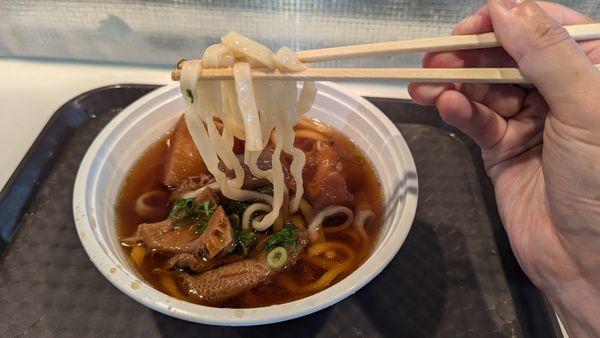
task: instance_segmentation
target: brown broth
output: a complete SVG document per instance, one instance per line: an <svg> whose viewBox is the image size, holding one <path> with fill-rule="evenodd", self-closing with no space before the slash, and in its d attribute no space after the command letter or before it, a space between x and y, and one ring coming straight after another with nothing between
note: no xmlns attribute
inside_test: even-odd
<svg viewBox="0 0 600 338"><path fill-rule="evenodd" d="M371 242L364 246L344 233L326 234L326 240L340 242L351 247L356 256L352 268L336 277L331 285L343 279L357 269L367 258L378 236L383 217L384 208L382 191L377 175L369 160L355 144L340 132L315 120L304 119L301 128L317 131L329 139L342 149L342 157L348 160L344 162L344 172L350 192L354 194L355 200L351 208L368 202L376 217L367 224L366 229ZM158 189L168 192L169 191L159 180L162 170L162 165L168 149L169 133L148 148L128 174L118 197L116 208L116 219L118 235L122 238L133 236L139 224L146 222L154 222L162 219L145 219L135 213L134 208L136 199L145 192ZM285 271L272 281L242 294L219 305L223 307L244 308L265 306L284 303L306 297L313 293L298 294L289 292L279 282L280 275L286 275L301 285L308 284L318 279L325 270L300 259L292 268ZM176 296L161 284L161 275L169 272L163 269L167 259L151 253L144 259L141 268L130 258L131 263L146 281L162 292ZM309 141L297 139L296 145L302 149ZM126 257L130 257L131 248L125 246ZM190 301L179 294L178 298Z"/></svg>

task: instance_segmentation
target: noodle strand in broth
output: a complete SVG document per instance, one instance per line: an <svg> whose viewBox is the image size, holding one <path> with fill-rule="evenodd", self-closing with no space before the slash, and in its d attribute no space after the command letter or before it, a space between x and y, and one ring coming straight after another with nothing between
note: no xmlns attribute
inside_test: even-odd
<svg viewBox="0 0 600 338"><path fill-rule="evenodd" d="M283 151L291 156L290 173L295 183L295 189L289 203L289 212L293 214L299 210L301 200L304 193L302 171L306 160L304 152L294 146L295 135L293 127L312 105L317 91L314 82L305 82L298 96L296 81L253 81L251 75L251 65L258 65L270 68L278 67L281 71L299 71L306 68L289 48L282 48L275 55L265 46L232 31L222 38L222 44L213 45L206 49L202 61L184 61L180 82L182 94L188 99L185 119L192 138L202 158L224 196L237 201L258 200L269 203L271 210L261 219L251 221L255 229L266 229L273 225L279 215L284 196L289 192L285 183L281 158ZM244 141L244 162L255 177L267 179L273 185L273 197L268 199L264 194L242 189L245 173L233 151L234 137ZM213 68L233 66L235 81L198 81L202 67ZM276 148L272 151L271 170L261 170L256 163L274 131ZM233 178L228 178L219 167L219 162L233 172ZM223 123L223 130L219 133L215 123L215 117Z"/></svg>
<svg viewBox="0 0 600 338"><path fill-rule="evenodd" d="M137 163L125 183L117 205L117 221L120 227L121 242L136 269L158 289L180 299L210 306L235 307L267 306L297 299L324 289L355 271L367 256L374 242L383 214L381 188L374 171L355 144L341 133L315 119L301 117L311 109L317 93L315 82L305 81L300 87L295 80L253 80L252 68L275 69L281 72L297 72L307 68L290 48L284 47L274 53L267 47L232 31L218 43L207 48L200 61L182 61L181 66L180 89L185 102L185 112L172 133L168 134ZM208 80L199 77L203 68L232 68L234 79Z"/></svg>

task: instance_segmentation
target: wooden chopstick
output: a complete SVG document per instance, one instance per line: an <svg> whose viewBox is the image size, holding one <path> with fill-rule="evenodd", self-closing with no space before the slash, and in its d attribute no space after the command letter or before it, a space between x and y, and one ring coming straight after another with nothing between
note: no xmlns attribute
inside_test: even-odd
<svg viewBox="0 0 600 338"><path fill-rule="evenodd" d="M500 45L494 33L483 33L485 34L462 35L420 39L355 45L302 51L297 52L299 59L303 62L309 63L361 57L408 53L460 50L499 47ZM577 41L596 39L600 38L600 23L587 24L566 26L564 27L573 39Z"/></svg>
<svg viewBox="0 0 600 338"><path fill-rule="evenodd" d="M295 73L283 73L276 71L257 69L252 70L253 77L259 79L316 80L350 81L367 80L394 80L418 82L471 82L504 83L525 84L530 82L515 68L435 69L430 68L426 69L417 68L413 69L378 69L310 68L304 71ZM369 56L436 51L443 51L488 48L501 46L493 32L473 35L461 35L442 37L356 45L302 51L296 52L302 62L308 63ZM578 41L600 39L600 23L579 25L564 26L572 38ZM232 78L233 74L231 69L205 69L201 71L200 80L220 80ZM172 71L171 78L176 81L180 80L182 62L179 62L177 70Z"/></svg>
<svg viewBox="0 0 600 338"><path fill-rule="evenodd" d="M494 33L482 33L484 34L462 35L397 41L354 45L302 51L296 52L301 61L307 63L371 56L423 52L473 49L498 47L500 45ZM600 23L587 24L566 26L564 27L573 39L577 41L596 39L600 38ZM181 69L181 64L178 64L178 68Z"/></svg>
<svg viewBox="0 0 600 338"><path fill-rule="evenodd" d="M518 68L309 68L304 71L293 73L284 73L274 70L252 69L252 79L274 80L317 81L321 80L342 81L381 80L394 80L412 82L430 82L447 83L452 82L529 84L529 80L525 78ZM233 71L230 67L226 69L202 69L199 80L224 80L233 78ZM171 76L174 80L178 79L179 71L174 71ZM595 66L600 69L600 65Z"/></svg>

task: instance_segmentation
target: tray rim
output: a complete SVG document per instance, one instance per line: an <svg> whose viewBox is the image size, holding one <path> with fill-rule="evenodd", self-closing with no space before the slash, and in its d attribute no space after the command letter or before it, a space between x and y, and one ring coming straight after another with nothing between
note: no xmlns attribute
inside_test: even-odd
<svg viewBox="0 0 600 338"><path fill-rule="evenodd" d="M66 102L52 114L32 144L0 191L0 219L7 220L3 217L2 207L6 205L7 197L15 198L15 184L23 182L24 171L29 170L33 159L40 156L40 145L44 143L45 139L50 131L55 125L67 112L81 101L91 96L100 95L108 91L116 89L133 90L145 90L138 98L153 90L164 85L129 83L120 83L95 88L84 92L74 97ZM563 337L563 333L558 322L558 318L547 301L525 276L525 282L519 278L515 281L509 281L513 276L508 276L506 271L503 271L511 289L511 296L513 300L519 297L525 298L526 303L530 303L533 297L535 303L542 303L546 311L542 314L549 323L549 327L541 331L535 329L523 334L537 336L547 336L548 333L555 337ZM28 178L37 183L27 181L26 196L18 196L16 203L17 217L9 219L9 223L14 223L10 236L7 240L0 236L0 262L3 258L4 254L10 246L10 241L18 230L19 224L32 199L38 192L37 188L42 184L47 172L52 170L56 155L44 159L44 167ZM370 102L374 104L385 102L392 102L407 103L411 100L395 98L365 97ZM515 295L513 291L513 286L517 288L533 288L534 295L524 296L523 294ZM477 163L481 161L480 156L474 156L473 160ZM505 258L500 254L503 266ZM521 323L527 318L518 318ZM503 245L496 240L498 246ZM0 226L0 235L3 230ZM134 99L128 105L135 101Z"/></svg>
<svg viewBox="0 0 600 338"><path fill-rule="evenodd" d="M64 141L70 137L65 131L77 128L83 121L76 125L65 123L61 134L55 132L56 127L68 112L70 108L77 105L83 100L98 93L116 89L146 89L153 90L162 86L161 85L125 83L124 84L112 84L88 90L70 99L61 105L49 118L16 167L0 190L0 218L3 222L0 228L0 259L17 230L18 225L31 199L37 192L37 188L42 185L47 172L51 170L59 152L52 147ZM61 140L55 144L49 144L48 138L54 136Z"/></svg>

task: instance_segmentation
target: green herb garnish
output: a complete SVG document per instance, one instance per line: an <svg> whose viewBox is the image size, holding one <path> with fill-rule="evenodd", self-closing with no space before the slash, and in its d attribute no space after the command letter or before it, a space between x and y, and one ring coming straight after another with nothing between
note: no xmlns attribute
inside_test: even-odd
<svg viewBox="0 0 600 338"><path fill-rule="evenodd" d="M216 206L210 201L206 201L202 203L198 203L194 198L180 199L175 204L169 215L169 218L175 228L192 224L196 224L196 233L201 234L206 228L212 216L216 210Z"/></svg>
<svg viewBox="0 0 600 338"><path fill-rule="evenodd" d="M255 246L257 239L257 232L252 229L242 229L242 217L245 209L254 202L248 201L230 201L224 208L235 235L235 242L238 248L241 252L243 256L246 256L251 249Z"/></svg>
<svg viewBox="0 0 600 338"><path fill-rule="evenodd" d="M232 201L227 204L228 205L224 208L227 215L237 214L240 218L243 214L243 213L248 206L254 202L240 201Z"/></svg>
<svg viewBox="0 0 600 338"><path fill-rule="evenodd" d="M181 59L177 62L176 66L178 69L182 69L183 64L186 60L187 62L187 59Z"/></svg>
<svg viewBox="0 0 600 338"><path fill-rule="evenodd" d="M268 252L267 259L267 263L271 268L275 269L279 269L283 268L288 260L288 251L283 247L277 247Z"/></svg>
<svg viewBox="0 0 600 338"><path fill-rule="evenodd" d="M191 103L194 103L194 97L191 90L189 89L186 90L187 95L190 99Z"/></svg>
<svg viewBox="0 0 600 338"><path fill-rule="evenodd" d="M287 223L284 228L269 237L265 246L265 251L269 252L277 247L285 247L294 251L298 249L299 239L298 230L293 224Z"/></svg>
<svg viewBox="0 0 600 338"><path fill-rule="evenodd" d="M238 232L242 230L241 220L240 216L237 214L232 214L228 216L228 219L234 231L234 232Z"/></svg>
<svg viewBox="0 0 600 338"><path fill-rule="evenodd" d="M190 222L197 216L196 208L196 204L195 199L191 198L189 199L181 199L177 200L174 206L169 215L169 219L170 219L174 227L177 227L188 224Z"/></svg>
<svg viewBox="0 0 600 338"><path fill-rule="evenodd" d="M239 232L236 236L236 243L240 248L244 256L246 256L250 250L254 247L256 243L258 238L257 236L257 232L251 229L246 229Z"/></svg>
<svg viewBox="0 0 600 338"><path fill-rule="evenodd" d="M208 226L210 219L215 212L216 210L216 206L214 205L209 201L205 201L204 203L200 204L200 213L202 216L197 224L196 231L196 233L200 234L204 232L204 231Z"/></svg>

